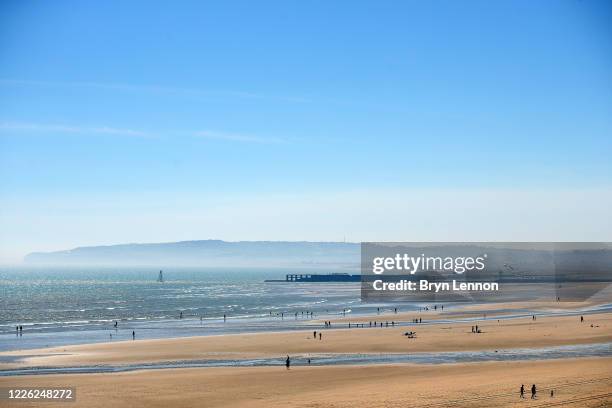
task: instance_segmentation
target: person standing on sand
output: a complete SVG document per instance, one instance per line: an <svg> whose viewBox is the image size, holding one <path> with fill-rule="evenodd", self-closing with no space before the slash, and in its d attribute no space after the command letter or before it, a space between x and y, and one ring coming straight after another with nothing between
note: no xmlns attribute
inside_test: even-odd
<svg viewBox="0 0 612 408"><path fill-rule="evenodd" d="M317 336L317 332L315 331L313 331L313 337L315 340Z"/></svg>
<svg viewBox="0 0 612 408"><path fill-rule="evenodd" d="M536 399L536 395L537 391L536 386L534 383L531 388L531 399Z"/></svg>
<svg viewBox="0 0 612 408"><path fill-rule="evenodd" d="M584 321L584 317L582 315L580 318L581 323L585 322Z"/></svg>
<svg viewBox="0 0 612 408"><path fill-rule="evenodd" d="M132 332L133 340L135 340L135 331Z"/></svg>
<svg viewBox="0 0 612 408"><path fill-rule="evenodd" d="M524 395L525 388L523 383L520 388L520 398L523 399L525 398Z"/></svg>
<svg viewBox="0 0 612 408"><path fill-rule="evenodd" d="M290 358L288 354L285 362L286 368L288 371L290 368Z"/></svg>
<svg viewBox="0 0 612 408"><path fill-rule="evenodd" d="M323 333L319 332L319 340L322 340L322 334Z"/></svg>

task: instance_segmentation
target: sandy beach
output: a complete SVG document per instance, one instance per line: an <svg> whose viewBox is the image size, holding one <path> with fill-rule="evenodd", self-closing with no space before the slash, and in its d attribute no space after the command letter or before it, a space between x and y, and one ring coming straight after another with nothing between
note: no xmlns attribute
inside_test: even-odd
<svg viewBox="0 0 612 408"><path fill-rule="evenodd" d="M336 366L330 367L295 367L288 371L282 367L182 369L143 371L114 374L59 375L0 378L0 386L29 387L76 387L77 396L76 403L53 404L53 406L80 407L190 407L194 406L221 407L243 406L250 407L412 407L493 407L551 407L555 406L606 407L612 402L612 358L592 359L497 363L436 365ZM539 391L537 400L519 399L519 388L522 383L529 387L533 383L537 384ZM3 407L40 407L40 403L18 402L8 403L4 400ZM555 396L550 398L550 390L554 390Z"/></svg>
<svg viewBox="0 0 612 408"><path fill-rule="evenodd" d="M408 406L431 407L510 407L521 406L548 407L561 406L604 407L612 405L612 357L561 358L546 360L493 361L446 364L306 365L293 365L289 371L281 364L286 355L316 358L327 355L356 353L370 355L401 353L530 349L556 346L612 343L612 313L586 313L582 323L579 315L560 316L545 315L505 318L509 309L519 309L528 305L487 307L487 316L474 321L453 321L484 314L481 306L469 306L456 310L385 314L356 318L345 317L332 320L330 329L313 320L313 330L255 333L148 340L120 341L0 353L5 359L0 369L35 367L119 366L131 364L201 360L271 358L281 365L260 367L170 368L107 373L27 375L0 377L0 387L77 387L77 403L53 403L53 406L100 407L113 406L148 407L204 405L208 407L244 406L253 407L391 407ZM390 322L410 322L419 315L428 323L393 328ZM3 400L0 406L40 406L34 402L11 402ZM534 382L539 389L537 399L531 401L529 389ZM369 321L389 322L389 327L369 327ZM550 306L529 304L529 310L550 310ZM519 386L526 385L526 399L519 399ZM416 331L416 339L404 336L405 331ZM312 337L314 329L323 334L321 339ZM471 328L477 324L482 333L472 333Z"/></svg>
<svg viewBox="0 0 612 408"><path fill-rule="evenodd" d="M415 324L408 327L361 327L348 329L348 319L332 321L332 329L312 328L322 333L322 340L314 339L312 331L301 331L179 338L167 339L112 342L0 353L0 356L23 356L19 361L0 364L0 369L15 368L29 366L67 366L91 364L120 364L201 359L237 359L261 357L281 357L287 354L315 355L325 353L396 353L510 349L515 348L533 348L566 345L612 342L612 313L588 314L582 324L579 316L540 316L535 321L530 317L497 320L494 316L475 322L467 322L428 324ZM372 316L371 321L389 321L402 316ZM407 331L416 331L416 338L410 339L402 335ZM476 334L471 332L472 326L477 324L482 333ZM340 330L333 327L345 327Z"/></svg>

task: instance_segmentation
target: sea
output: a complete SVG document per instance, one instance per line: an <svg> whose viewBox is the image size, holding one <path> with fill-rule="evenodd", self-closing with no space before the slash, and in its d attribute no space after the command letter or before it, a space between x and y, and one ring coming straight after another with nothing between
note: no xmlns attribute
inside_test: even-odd
<svg viewBox="0 0 612 408"><path fill-rule="evenodd" d="M21 267L0 267L0 351L22 350L67 345L131 340L134 332L136 339L148 339L312 329L320 329L322 320L333 320L340 316L349 317L338 328L346 328L351 316L371 315L374 321L378 314L418 311L427 305L416 303L378 303L362 302L360 282L324 283L284 282L266 282L266 280L283 280L286 274L303 274L343 272L354 273L359 271L307 268L163 268L164 282L158 282L159 269L152 268L72 267ZM554 314L580 314L612 311L612 303L607 303L588 310L559 311ZM528 316L541 313L537 311L497 309L505 314L500 319ZM479 315L452 319L466 322L483 317ZM439 319L425 324L445 324L452 320ZM454 305L446 302L445 312L452 313ZM399 325L411 325L408 321Z"/></svg>
<svg viewBox="0 0 612 408"><path fill-rule="evenodd" d="M163 270L164 282L157 282L159 270L154 268L68 267L0 267L0 351L36 348L131 339L133 330L138 339L209 335L248 332L294 330L312 326L321 319L381 312L399 306L360 302L360 283L310 283L264 282L268 279L283 279L288 273L330 273L338 270L303 268L167 268ZM419 305L407 304L401 306L403 311L417 309ZM23 327L22 333L16 330L17 325Z"/></svg>

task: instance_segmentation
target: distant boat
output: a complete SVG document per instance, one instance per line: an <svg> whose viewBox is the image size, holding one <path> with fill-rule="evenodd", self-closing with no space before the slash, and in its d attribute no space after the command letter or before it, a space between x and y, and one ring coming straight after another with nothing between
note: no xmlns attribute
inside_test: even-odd
<svg viewBox="0 0 612 408"><path fill-rule="evenodd" d="M158 277L157 282L163 283L164 281L163 277L163 273L161 269L159 272L159 276Z"/></svg>

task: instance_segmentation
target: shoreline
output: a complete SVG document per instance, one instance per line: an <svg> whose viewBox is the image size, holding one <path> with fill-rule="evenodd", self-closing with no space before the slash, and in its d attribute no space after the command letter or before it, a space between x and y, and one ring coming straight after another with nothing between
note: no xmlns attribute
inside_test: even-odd
<svg viewBox="0 0 612 408"><path fill-rule="evenodd" d="M153 407L189 407L203 404L212 408L233 406L259 408L302 407L307 408L368 406L374 408L416 406L429 408L456 407L550 407L570 405L597 408L612 404L612 312L607 304L560 304L544 303L481 304L417 312L383 311L379 314L331 318L331 328L325 328L324 319L308 320L309 326L293 330L120 341L0 352L0 387L75 387L77 400L60 406L101 408L111 406ZM537 384L539 391L537 400L519 399L518 391L521 384ZM38 407L39 401L2 401L2 407ZM368 327L370 322L402 322L401 326ZM293 360L289 371L283 365L286 354ZM424 323L411 323L416 316L422 316ZM409 331L417 332L413 338L403 335ZM477 324L479 333L471 332Z"/></svg>
<svg viewBox="0 0 612 408"><path fill-rule="evenodd" d="M362 323L364 327L334 328L340 325L348 325L347 320L332 321L332 328L313 327L309 330L251 333L121 341L4 352L0 353L0 370L15 369L29 367L53 367L66 366L138 364L195 360L241 360L261 358L277 358L282 355L364 354L422 353L484 351L519 349L534 349L550 347L612 343L612 313L593 313L587 314L583 324L576 315L562 316L540 316L534 321L531 316L497 320L493 316L481 321L426 324L409 324L405 326L369 327L367 323ZM415 338L407 338L404 334L410 331L416 332ZM479 325L480 333L472 333L470 328ZM321 339L314 339L313 331L321 334Z"/></svg>
<svg viewBox="0 0 612 408"><path fill-rule="evenodd" d="M116 343L123 341L131 341L131 331L135 330L140 340L162 340L247 334L286 333L311 330L323 325L325 321L332 321L334 329L346 329L349 322L359 324L380 320L394 322L403 327L412 327L414 318L421 318L423 325L435 324L472 323L487 322L495 319L506 320L534 316L555 317L612 313L612 304L600 299L583 302L553 302L549 301L527 302L510 302L471 304L446 304L446 309L412 310L398 310L395 314L391 305L383 306L378 314L374 311L342 314L342 312L323 314L306 318L287 313L285 317L273 315L265 315L253 318L237 318L229 315L226 323L222 317L201 320L191 317L182 319L145 320L121 321L118 331L111 324L101 325L97 329L56 331L29 331L26 324L23 337L18 336L15 343L15 331L5 332L1 337L12 343L6 343L4 349L0 349L0 355L5 353L82 345L107 344L111 340Z"/></svg>

